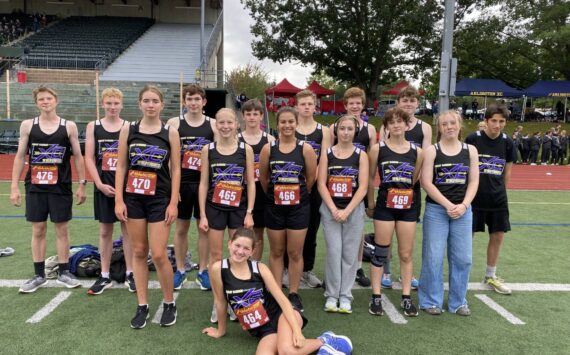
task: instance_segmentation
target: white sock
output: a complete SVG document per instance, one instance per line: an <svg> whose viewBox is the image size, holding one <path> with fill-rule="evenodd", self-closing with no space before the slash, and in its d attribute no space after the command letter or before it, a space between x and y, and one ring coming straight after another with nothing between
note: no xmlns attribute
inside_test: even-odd
<svg viewBox="0 0 570 355"><path fill-rule="evenodd" d="M132 270L127 270L126 273L127 278L129 275L133 273Z"/></svg>
<svg viewBox="0 0 570 355"><path fill-rule="evenodd" d="M109 272L101 272L101 277L105 278L109 278L110 274Z"/></svg>
<svg viewBox="0 0 570 355"><path fill-rule="evenodd" d="M496 266L491 266L487 265L486 270L486 277L490 277L492 278L496 277Z"/></svg>

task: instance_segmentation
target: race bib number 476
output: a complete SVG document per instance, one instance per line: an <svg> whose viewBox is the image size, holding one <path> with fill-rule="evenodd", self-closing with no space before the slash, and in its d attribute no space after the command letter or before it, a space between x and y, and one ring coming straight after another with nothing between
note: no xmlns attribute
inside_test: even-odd
<svg viewBox="0 0 570 355"><path fill-rule="evenodd" d="M157 174L154 172L149 172L133 170L128 170L128 177L126 189L126 192L144 195L154 196L156 192Z"/></svg>
<svg viewBox="0 0 570 355"><path fill-rule="evenodd" d="M116 171L117 164L118 158L118 152L104 152L102 155L102 170L105 171Z"/></svg>
<svg viewBox="0 0 570 355"><path fill-rule="evenodd" d="M58 167L54 165L31 165L31 180L32 184L45 185L53 185L57 183L58 179Z"/></svg>

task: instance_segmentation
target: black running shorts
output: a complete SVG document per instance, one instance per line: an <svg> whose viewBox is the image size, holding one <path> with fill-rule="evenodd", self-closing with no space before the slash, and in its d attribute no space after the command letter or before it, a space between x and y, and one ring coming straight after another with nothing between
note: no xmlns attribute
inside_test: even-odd
<svg viewBox="0 0 570 355"><path fill-rule="evenodd" d="M265 220L266 228L274 230L284 230L282 229L300 230L308 228L310 219L310 204L307 198L298 205L288 205L282 206L267 204L265 211Z"/></svg>
<svg viewBox="0 0 570 355"><path fill-rule="evenodd" d="M26 191L26 220L29 222L46 222L49 214L51 223L60 223L67 222L72 219L72 215L73 195L68 195L49 193L30 192Z"/></svg>
<svg viewBox="0 0 570 355"><path fill-rule="evenodd" d="M115 207L115 202L114 197L108 197L100 191L94 190L94 211L95 219L101 223L114 223L118 221L118 220L114 211Z"/></svg>
<svg viewBox="0 0 570 355"><path fill-rule="evenodd" d="M477 210L473 209L473 232L485 232L485 225L487 225L488 230L489 234L497 232L507 232L511 230L509 218L509 210L489 211L485 211Z"/></svg>
<svg viewBox="0 0 570 355"><path fill-rule="evenodd" d="M190 220L192 216L196 219L200 219L200 212L198 198L198 193L199 183L181 183L180 188L180 200L178 204L178 218L185 220Z"/></svg>
<svg viewBox="0 0 570 355"><path fill-rule="evenodd" d="M165 220L165 213L169 203L170 203L170 198L164 197L133 196L129 194L125 194L124 200L126 205L128 218L137 219L146 219L148 223L153 223L160 222Z"/></svg>

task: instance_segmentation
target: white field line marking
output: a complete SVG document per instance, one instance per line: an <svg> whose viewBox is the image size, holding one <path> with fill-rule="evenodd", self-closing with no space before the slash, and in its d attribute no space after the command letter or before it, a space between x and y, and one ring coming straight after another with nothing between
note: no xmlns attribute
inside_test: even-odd
<svg viewBox="0 0 570 355"><path fill-rule="evenodd" d="M487 305L487 306L495 311L504 318L510 323L514 325L525 325L525 322L524 322L508 311L503 307L490 298L486 295L480 294L476 294L475 297L477 298Z"/></svg>
<svg viewBox="0 0 570 355"><path fill-rule="evenodd" d="M158 307L157 311L154 316L152 322L158 324L163 313L163 303L161 302ZM174 295L174 300L175 302L180 293L179 292L175 292Z"/></svg>
<svg viewBox="0 0 570 355"><path fill-rule="evenodd" d="M30 318L25 323L37 323L41 321L53 311L71 295L71 292L67 291L62 291L57 294L54 298L43 307L39 310Z"/></svg>
<svg viewBox="0 0 570 355"><path fill-rule="evenodd" d="M570 292L570 284L538 283L506 283L513 291L545 291L566 292ZM0 288L18 288L28 280L4 280L0 279ZM475 291L488 291L492 289L480 282L469 283L468 290ZM56 283L55 280L48 280L48 283L41 287L54 288L65 288L65 287ZM189 281L184 284L183 289L199 289L199 285L193 281ZM94 279L88 279L79 281L82 287L89 288L96 280ZM160 285L158 281L149 281L148 289L160 289ZM109 289L124 289L128 288L123 284L119 284L113 281L113 287ZM398 282L393 282L393 289L401 290L401 284ZM357 290L362 289L370 289L370 287L363 288L355 283L353 289ZM301 284L300 289L309 289L308 286ZM448 290L448 283L444 283L445 290Z"/></svg>
<svg viewBox="0 0 570 355"><path fill-rule="evenodd" d="M382 304L384 311L391 321L396 324L407 324L407 320L404 318L402 314L400 314L396 308L387 297L386 295L382 295Z"/></svg>
<svg viewBox="0 0 570 355"><path fill-rule="evenodd" d="M531 205L570 205L570 203L566 202L567 203L561 202L509 202L509 204Z"/></svg>

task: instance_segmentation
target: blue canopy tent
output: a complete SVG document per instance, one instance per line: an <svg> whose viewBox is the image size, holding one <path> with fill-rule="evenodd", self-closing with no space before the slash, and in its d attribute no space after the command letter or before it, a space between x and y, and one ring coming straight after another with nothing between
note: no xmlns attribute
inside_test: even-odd
<svg viewBox="0 0 570 355"><path fill-rule="evenodd" d="M455 90L455 96L484 96L484 107L486 107L487 101L487 97L508 97L517 98L522 97L524 93L516 88L512 88L502 81L497 79L477 79L467 78L457 82Z"/></svg>
<svg viewBox="0 0 570 355"><path fill-rule="evenodd" d="M566 121L567 107L568 97L570 97L570 81L551 81L539 80L525 90L525 95L528 97L543 97L560 98L564 98L564 114L563 119L565 123Z"/></svg>

